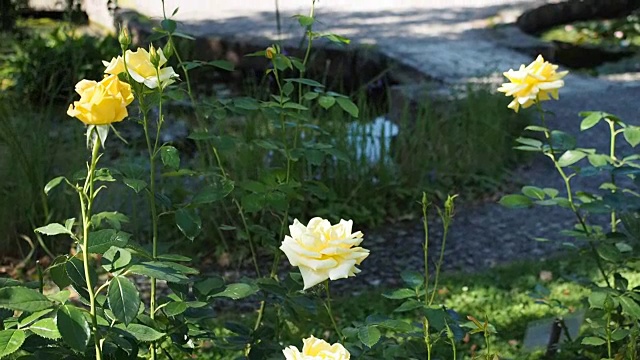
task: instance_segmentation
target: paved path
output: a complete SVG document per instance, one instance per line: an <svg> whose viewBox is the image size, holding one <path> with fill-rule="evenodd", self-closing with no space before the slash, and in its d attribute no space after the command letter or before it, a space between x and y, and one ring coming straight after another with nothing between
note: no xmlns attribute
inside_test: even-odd
<svg viewBox="0 0 640 360"><path fill-rule="evenodd" d="M317 7L318 29L348 36L356 44L372 45L388 56L446 84L458 84L476 80L502 82L501 72L531 61L531 57L508 48L488 25L493 21L513 20L522 10L544 3L538 0L320 0ZM556 209L507 210L494 203L473 206L460 206L450 236L449 267L463 269L490 266L520 258L544 258L568 239L557 235L558 230L572 225L573 217L564 210ZM580 120L577 115L580 110L602 110L618 114L627 122L638 124L640 83L622 75L614 81L571 74L566 79L566 87L561 92L561 101L545 103L546 107L557 114L550 125L576 134ZM241 39L252 38L276 38L274 1L255 1L180 1L177 17L190 32L199 35L214 35ZM363 270L380 273L381 278L392 277L411 260L421 264L421 225L416 222L405 231L391 230L372 235L372 255L363 265ZM513 181L542 186L553 186L560 189L562 185L550 164L541 157L514 173ZM283 22L283 41L299 41L300 29L290 15L308 12L307 2L299 0L281 0L280 5ZM607 147L604 127L598 131L577 135L586 147ZM153 16L161 16L156 3L139 0L138 9ZM535 242L532 238L541 236L555 239L548 243ZM178 1L167 0L167 11L172 12ZM391 245L395 257L384 255ZM577 179L576 184L584 184L583 180ZM389 266L390 258L396 266Z"/></svg>

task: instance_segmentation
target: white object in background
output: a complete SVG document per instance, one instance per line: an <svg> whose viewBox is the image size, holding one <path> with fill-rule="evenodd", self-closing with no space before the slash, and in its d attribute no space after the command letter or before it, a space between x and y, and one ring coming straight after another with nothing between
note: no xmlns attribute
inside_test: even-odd
<svg viewBox="0 0 640 360"><path fill-rule="evenodd" d="M387 160L392 138L398 135L399 131L399 127L394 123L384 116L379 116L370 123L366 123L352 122L349 126L347 132L347 138L350 146L354 148L358 160L363 156L367 159L370 165L378 164L383 156Z"/></svg>

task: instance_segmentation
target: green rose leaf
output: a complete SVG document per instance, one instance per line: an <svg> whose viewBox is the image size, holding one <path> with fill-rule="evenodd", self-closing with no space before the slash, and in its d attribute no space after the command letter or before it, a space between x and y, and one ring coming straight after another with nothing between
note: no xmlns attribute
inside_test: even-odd
<svg viewBox="0 0 640 360"><path fill-rule="evenodd" d="M206 187L194 196L192 203L197 204L207 204L215 202L223 199L233 191L234 187L234 182L225 178L223 178L214 184L210 185Z"/></svg>
<svg viewBox="0 0 640 360"><path fill-rule="evenodd" d="M636 301L629 297L623 295L619 297L620 303L622 307L623 312L631 316L636 319L640 319L640 306Z"/></svg>
<svg viewBox="0 0 640 360"><path fill-rule="evenodd" d="M599 291L594 291L589 295L588 300L591 309L604 309L606 298L607 300L607 294L603 292Z"/></svg>
<svg viewBox="0 0 640 360"><path fill-rule="evenodd" d="M304 27L306 27L312 25L314 22L314 18L309 16L301 15L296 15L297 18L300 25Z"/></svg>
<svg viewBox="0 0 640 360"><path fill-rule="evenodd" d="M358 332L358 337L361 342L366 346L370 348L374 346L380 339L381 335L380 331L374 326L367 326L359 329Z"/></svg>
<svg viewBox="0 0 640 360"><path fill-rule="evenodd" d="M603 113L601 112L581 112L580 115L581 116L585 117L582 121L580 125L580 130L583 131L588 129L596 125L603 117Z"/></svg>
<svg viewBox="0 0 640 360"><path fill-rule="evenodd" d="M42 227L36 228L35 231L36 232L46 235L51 236L62 234L72 235L72 232L63 225L58 223L51 223L47 225Z"/></svg>
<svg viewBox="0 0 640 360"><path fill-rule="evenodd" d="M175 216L175 221L178 228L186 237L192 241L200 234L202 227L202 223L201 219L197 213L195 209L187 208L183 208L176 211Z"/></svg>
<svg viewBox="0 0 640 360"><path fill-rule="evenodd" d="M89 233L88 244L88 252L93 253L102 254L108 250L113 246L121 248L126 246L130 237L130 234L112 229L104 229Z"/></svg>
<svg viewBox="0 0 640 360"><path fill-rule="evenodd" d="M330 96L322 96L318 99L318 104L319 102L320 106L326 110L327 110L333 106L335 104L336 100L334 97Z"/></svg>
<svg viewBox="0 0 640 360"><path fill-rule="evenodd" d="M187 310L189 306L186 302L180 301L176 301L168 303L164 308L163 308L166 315L167 316L172 317L181 314Z"/></svg>
<svg viewBox="0 0 640 360"><path fill-rule="evenodd" d="M108 301L109 307L117 319L126 325L129 325L136 317L141 304L140 295L135 285L128 279L122 276L116 276L111 281L108 288Z"/></svg>
<svg viewBox="0 0 640 360"><path fill-rule="evenodd" d="M503 206L510 208L524 208L529 207L533 205L532 199L526 196L518 194L512 194L503 196L499 202Z"/></svg>
<svg viewBox="0 0 640 360"><path fill-rule="evenodd" d="M79 352L84 353L90 338L90 327L82 311L78 308L72 305L63 305L58 309L56 319L57 328L64 342L73 349Z"/></svg>
<svg viewBox="0 0 640 360"><path fill-rule="evenodd" d="M138 193L143 190L147 187L147 183L145 181L137 179L128 178L124 178L123 181L125 185L134 190L134 192Z"/></svg>
<svg viewBox="0 0 640 360"><path fill-rule="evenodd" d="M544 190L540 188L533 186L525 186L522 188L522 192L524 195L533 199L543 200L544 199L546 194Z"/></svg>
<svg viewBox="0 0 640 360"><path fill-rule="evenodd" d="M32 324L28 329L37 335L47 339L60 339L61 335L58 330L56 324L55 319L51 318L46 318L38 321Z"/></svg>
<svg viewBox="0 0 640 360"><path fill-rule="evenodd" d="M338 97L340 98L336 98L336 100L338 104L342 109L353 117L358 119L359 114L359 110L356 104L351 101L350 99L346 98Z"/></svg>
<svg viewBox="0 0 640 360"><path fill-rule="evenodd" d="M287 82L292 82L306 85L314 87L324 87L324 85L314 80L305 78L286 78L288 79L283 79Z"/></svg>
<svg viewBox="0 0 640 360"><path fill-rule="evenodd" d="M132 258L131 252L125 249L120 248L116 247L112 247L103 254L101 263L103 268L107 271L113 273L121 270L131 262Z"/></svg>
<svg viewBox="0 0 640 360"><path fill-rule="evenodd" d="M165 333L159 332L148 326L134 323L124 327L120 323L117 327L123 329L130 333L135 339L141 342L153 342L158 340L165 336Z"/></svg>
<svg viewBox="0 0 640 360"><path fill-rule="evenodd" d="M398 289L390 293L386 293L382 295L384 297L390 299L402 299L414 297L416 296L416 292L415 291L411 289L404 288L402 289Z"/></svg>
<svg viewBox="0 0 640 360"><path fill-rule="evenodd" d="M606 341L605 340L598 337L584 337L581 343L582 345L599 346L600 346L606 343Z"/></svg>
<svg viewBox="0 0 640 360"><path fill-rule="evenodd" d="M216 297L227 297L236 300L247 297L256 293L260 289L256 286L251 284L241 283L235 283L227 286L224 291L211 296Z"/></svg>
<svg viewBox="0 0 640 360"><path fill-rule="evenodd" d="M233 63L229 61L225 60L213 60L215 61L211 61L207 62L207 64L220 69L228 71L233 71L235 67Z"/></svg>
<svg viewBox="0 0 640 360"><path fill-rule="evenodd" d="M51 307L54 304L42 294L36 290L18 286L11 286L11 287L0 288L0 308L26 312L37 312Z"/></svg>
<svg viewBox="0 0 640 360"><path fill-rule="evenodd" d="M629 126L624 129L624 130L623 134L625 139L632 147L636 147L640 142L640 127L634 126Z"/></svg>
<svg viewBox="0 0 640 360"><path fill-rule="evenodd" d="M567 150L558 160L558 165L561 167L566 167L574 164L581 160L585 157L587 156L587 154L581 151L577 150Z"/></svg>
<svg viewBox="0 0 640 360"><path fill-rule="evenodd" d="M4 330L0 331L0 359L11 354L20 349L26 338L25 330L17 330L14 329L10 330Z"/></svg>
<svg viewBox="0 0 640 360"><path fill-rule="evenodd" d="M132 265L129 269L130 272L134 274L147 276L173 283L178 283L187 282L188 278L173 267L161 262L153 261L149 261L138 264Z"/></svg>
<svg viewBox="0 0 640 360"><path fill-rule="evenodd" d="M55 259L53 263L48 270L51 278L57 286L61 289L63 289L71 284L71 280L65 270L66 263L67 259L66 256L60 256Z"/></svg>
<svg viewBox="0 0 640 360"><path fill-rule="evenodd" d="M180 166L180 159L178 150L172 146L164 145L160 150L161 159L163 164L167 167L174 170L178 170Z"/></svg>
<svg viewBox="0 0 640 360"><path fill-rule="evenodd" d="M47 196L49 192L60 184L65 178L64 176L60 176L51 180L45 185L44 190L45 194L47 194Z"/></svg>

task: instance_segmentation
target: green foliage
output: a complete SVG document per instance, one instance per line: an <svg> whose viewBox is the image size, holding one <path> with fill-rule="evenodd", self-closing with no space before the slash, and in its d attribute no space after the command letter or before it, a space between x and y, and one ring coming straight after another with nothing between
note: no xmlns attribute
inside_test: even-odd
<svg viewBox="0 0 640 360"><path fill-rule="evenodd" d="M500 202L507 207L558 206L569 210L574 213L577 220L574 228L564 230L563 234L574 238L588 248L594 268L599 272L599 279L590 284L591 293L584 299L591 311L587 319L588 327L574 342L564 346L564 352L578 356L584 356L590 359L636 358L635 347L638 322L640 318L640 294L637 287L630 286L627 270L637 270L637 239L636 235L639 197L637 186L637 177L639 165L637 154L619 155L616 143L620 134L632 149L640 143L637 126L628 125L615 115L596 111L588 111L580 114L583 118L579 128L583 131L596 130L598 125L609 127L609 148L607 153L599 153L597 149L579 148L574 138L565 133L550 130L546 127L544 113L540 113L543 127L530 128L528 130L545 134L546 143L530 138L519 138L518 142L527 146L524 150L538 152L551 160L564 184L564 196L559 196L559 190L549 188L543 189L532 186L522 187L522 194L505 195ZM570 181L575 177L602 179L592 176L598 174L607 175L598 188L600 193L574 190ZM608 214L610 220L608 232L599 223L592 223L595 214ZM562 320L562 312L557 315Z"/></svg>

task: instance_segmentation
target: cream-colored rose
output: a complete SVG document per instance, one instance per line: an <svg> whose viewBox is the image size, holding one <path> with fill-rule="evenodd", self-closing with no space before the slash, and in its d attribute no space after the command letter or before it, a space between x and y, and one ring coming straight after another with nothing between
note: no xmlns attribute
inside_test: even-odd
<svg viewBox="0 0 640 360"><path fill-rule="evenodd" d="M312 336L303 340L303 348L301 353L294 345L284 349L283 352L286 360L350 360L350 353L341 344L337 343L331 345L325 341Z"/></svg>
<svg viewBox="0 0 640 360"><path fill-rule="evenodd" d="M304 290L314 286L328 279L334 280L354 276L361 271L354 265L359 265L369 254L369 250L357 246L363 241L363 235L360 231L352 233L352 221L341 220L338 224L333 225L327 220L317 217L310 220L306 227L296 219L290 227L290 236L286 236L280 247L287 257L292 266L298 266L304 281Z"/></svg>
<svg viewBox="0 0 640 360"><path fill-rule="evenodd" d="M128 114L126 106L130 104L133 100L133 96L130 85L119 80L116 75L109 75L99 82L87 80L82 80L76 84L75 90L81 96L80 100L75 102L69 106L67 113L70 116L75 117L87 125L107 125L116 122L122 121Z"/></svg>
<svg viewBox="0 0 640 360"><path fill-rule="evenodd" d="M498 91L504 92L506 96L513 96L514 100L507 106L517 112L520 107L526 108L538 102L553 99L558 99L558 90L565 85L561 79L568 74L568 71L556 72L558 66L548 62L540 55L537 59L527 66L521 65L518 71L511 69L503 74L511 82L502 84Z"/></svg>
<svg viewBox="0 0 640 360"><path fill-rule="evenodd" d="M179 76L172 67L162 67L168 62L161 48L154 50L158 57L158 72L156 72L156 67L153 65L150 52L142 47L135 51L127 50L125 53L126 67L122 56L114 57L110 62L102 61L106 68L104 72L108 74L117 75L128 70L129 74L134 81L145 84L148 88L155 89L160 84L164 87L174 82Z"/></svg>

